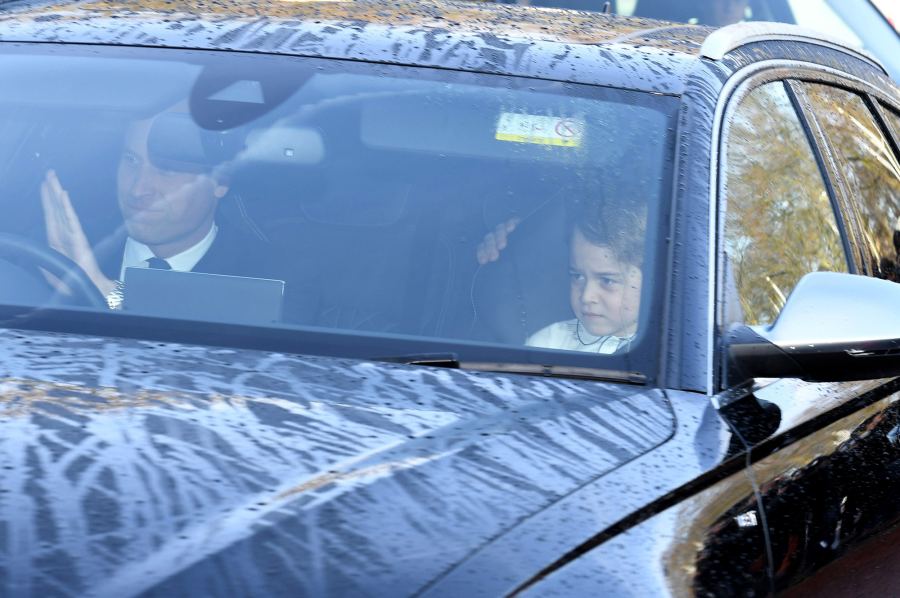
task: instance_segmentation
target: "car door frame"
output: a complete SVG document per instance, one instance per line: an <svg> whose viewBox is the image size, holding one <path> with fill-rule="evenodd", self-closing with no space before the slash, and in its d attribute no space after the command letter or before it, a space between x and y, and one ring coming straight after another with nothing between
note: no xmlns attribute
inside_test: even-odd
<svg viewBox="0 0 900 598"><path fill-rule="evenodd" d="M713 169L715 179L711 189L714 194L710 201L710 229L711 241L710 274L713 318L712 345L708 367L709 393L714 396L734 390L725 383L724 371L727 367L723 345L725 333L731 323L727 318L727 288L725 283L724 240L724 227L727 204L725 182L722 173L725 163L725 151L729 130L729 118L742 99L759 87L779 81L784 85L797 116L809 142L831 203L844 247L850 273L864 273L866 255L858 227L843 191L843 180L834 174L838 170L832 156L823 149L824 134L816 129L816 123L810 121L792 82L799 79L798 74L807 75L801 80L817 80L826 67L788 60L777 60L753 65L735 73L726 84L720 99L722 106L717 112L718 138L714 140L716 159Z"/></svg>
<svg viewBox="0 0 900 598"><path fill-rule="evenodd" d="M870 276L875 274L871 267L873 257L864 238L862 228L846 178L839 165L832 148L831 143L817 119L803 87L803 83L818 83L840 88L860 96L895 154L900 160L900 147L886 116L883 112L882 104L895 105L895 110L900 111L896 106L900 102L900 98L892 98L881 90L865 81L849 75L840 76L830 72L818 72L813 76L793 77L789 83L798 100L802 113L801 117L813 133L818 153L822 154L828 176L835 181L834 186L846 218L853 230L852 234L858 243L858 250L861 254L860 272Z"/></svg>
<svg viewBox="0 0 900 598"><path fill-rule="evenodd" d="M880 110L878 99L894 107L898 101L861 77L832 68L797 60L782 59L766 61L740 69L727 81L721 97L722 107L717 113L719 137L715 140L714 191L710 211L713 254L711 258L711 278L714 291L714 348L711 352L709 377L712 402L742 441L747 460L746 473L752 482L765 531L770 563L767 568L773 584L782 587L798 581L787 577L776 579L779 573L790 569L786 560L776 563L771 539L777 530L770 527L766 512L774 502L769 498L798 485L779 468L780 457L803 443L815 445L823 433L847 435L847 443L860 437L860 424L852 418L877 411L890 418L900 417L897 400L900 383L897 379L854 383L815 384L796 380L747 381L733 388L723 387L725 355L722 349L726 322L723 248L724 216L727 205L722 173L729 128L729 110L756 87L776 81L783 82L813 150L839 225L851 272L870 274L868 255L846 186L824 133L812 113L798 81L821 82L846 88L862 96L897 153L897 139ZM780 412L779 421L759 437L745 441L740 431L741 423L731 416L737 406L758 420L751 406L774 405ZM803 404L803 396L815 398L824 392L830 399ZM831 459L839 449L807 461L807 468L818 459ZM818 521L834 517L823 509L812 517ZM824 562L803 562L804 570L824 566Z"/></svg>

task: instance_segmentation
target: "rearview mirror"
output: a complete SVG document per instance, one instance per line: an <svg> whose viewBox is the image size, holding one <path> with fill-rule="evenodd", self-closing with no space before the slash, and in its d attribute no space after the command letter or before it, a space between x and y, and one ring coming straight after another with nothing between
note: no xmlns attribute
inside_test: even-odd
<svg viewBox="0 0 900 598"><path fill-rule="evenodd" d="M858 275L827 272L816 272L805 275L796 286L774 324L767 327L738 325L726 334L726 344L728 360L726 378L728 387L755 377L795 377L813 381L846 381L900 376L900 284Z"/></svg>

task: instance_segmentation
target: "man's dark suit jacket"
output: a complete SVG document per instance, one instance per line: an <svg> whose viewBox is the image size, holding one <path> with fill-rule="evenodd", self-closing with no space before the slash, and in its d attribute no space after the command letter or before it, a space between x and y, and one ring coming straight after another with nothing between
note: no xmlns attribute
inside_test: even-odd
<svg viewBox="0 0 900 598"><path fill-rule="evenodd" d="M215 240L207 252L191 271L213 274L273 279L285 281L284 319L296 323L311 323L314 319L318 309L317 272L309 255L295 259L284 255L271 245L250 232L231 225L217 223L218 231ZM107 277L115 280L119 277L127 236L122 234L102 245L107 249L97 249L97 260Z"/></svg>

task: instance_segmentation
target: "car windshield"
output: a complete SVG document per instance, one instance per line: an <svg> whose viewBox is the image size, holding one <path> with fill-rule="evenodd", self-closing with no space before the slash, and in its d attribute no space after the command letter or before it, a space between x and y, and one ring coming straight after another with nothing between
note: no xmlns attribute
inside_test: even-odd
<svg viewBox="0 0 900 598"><path fill-rule="evenodd" d="M874 4L868 0L612 0L608 2L601 0L499 0L499 2L592 11L602 11L607 3L611 13L627 16L635 16L719 27L742 21L771 21L795 24L836 36L855 46L863 48L878 57L895 80L900 80L900 37L885 18L896 18L897 9L893 7L897 0L879 0ZM876 5L886 14L880 14Z"/></svg>
<svg viewBox="0 0 900 598"><path fill-rule="evenodd" d="M156 318L154 326L190 332L192 323L211 322L314 339L335 354L381 356L441 351L500 362L563 364L645 371L655 351L657 299L663 284L657 271L662 208L670 191L675 98L655 94L510 77L307 58L177 50L21 45L0 55L5 83L0 92L0 200L3 209L0 270L0 303L46 312L89 315L112 335L136 319Z"/></svg>

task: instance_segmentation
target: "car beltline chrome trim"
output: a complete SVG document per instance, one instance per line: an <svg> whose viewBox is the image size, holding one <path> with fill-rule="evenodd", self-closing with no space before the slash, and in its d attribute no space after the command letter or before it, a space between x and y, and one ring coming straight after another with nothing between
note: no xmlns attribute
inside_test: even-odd
<svg viewBox="0 0 900 598"><path fill-rule="evenodd" d="M887 75L887 72L883 64L875 57L865 50L848 45L847 40L811 29L783 23L767 22L743 22L730 25L717 30L708 36L701 46L699 56L719 61L730 52L744 45L760 41L796 41L824 46L851 54L875 65Z"/></svg>

